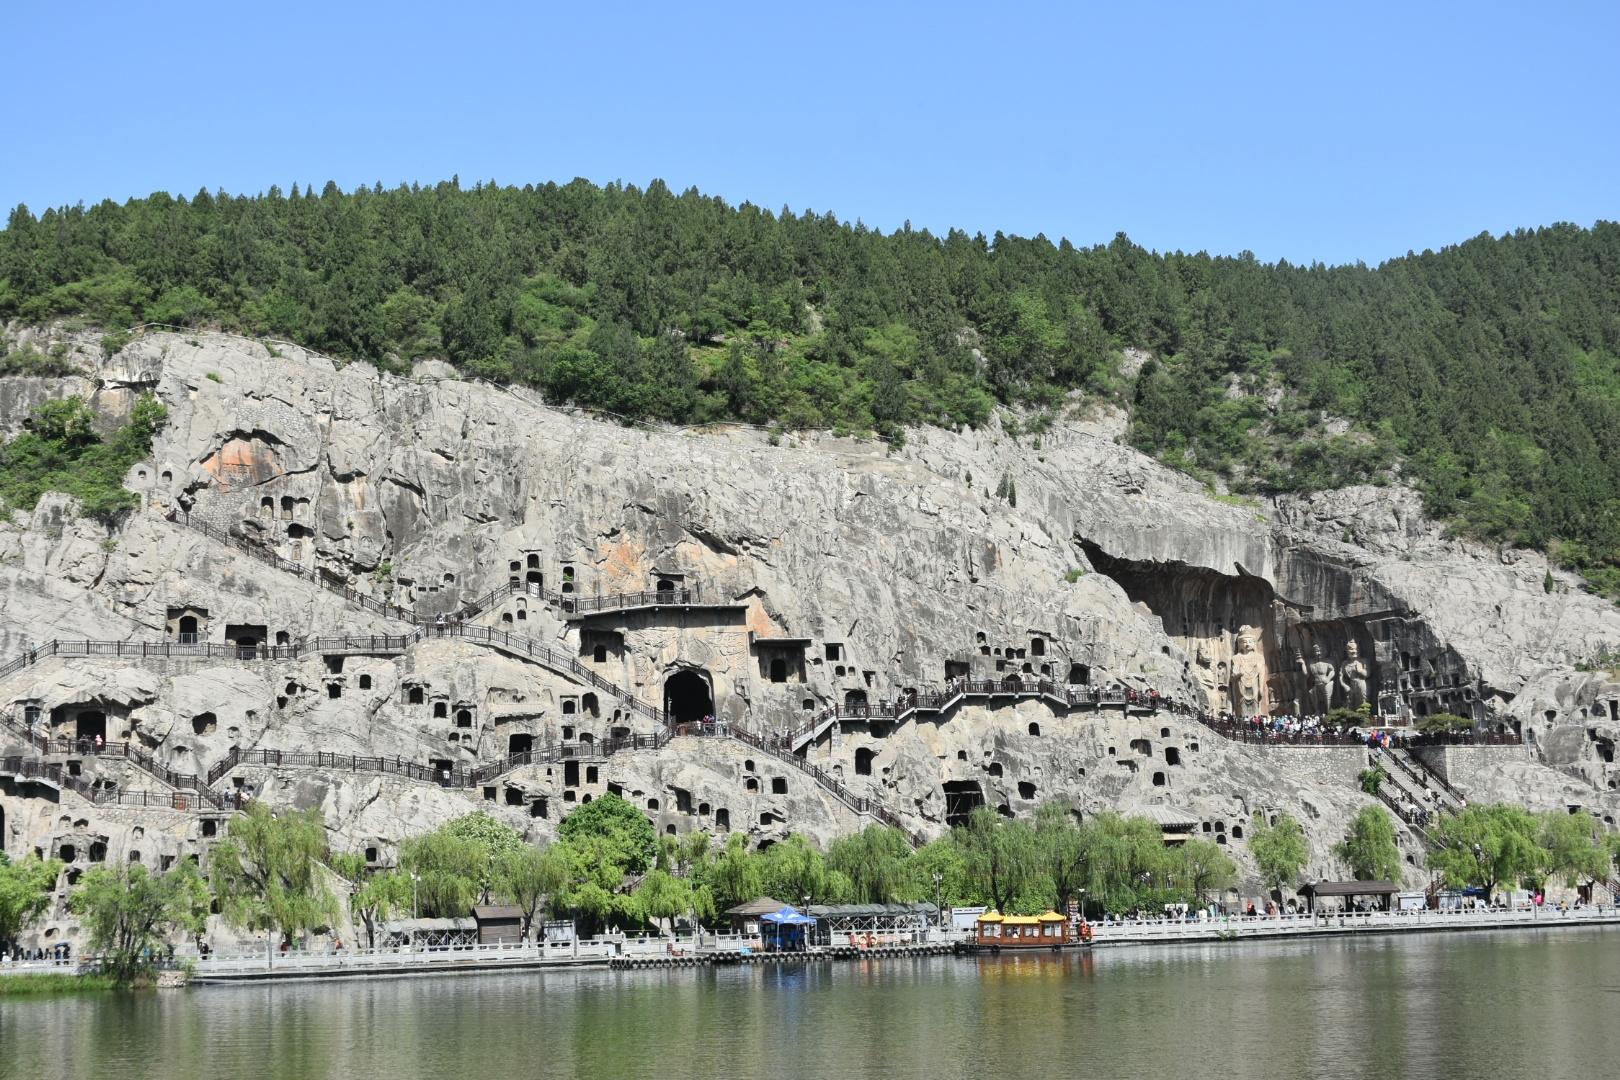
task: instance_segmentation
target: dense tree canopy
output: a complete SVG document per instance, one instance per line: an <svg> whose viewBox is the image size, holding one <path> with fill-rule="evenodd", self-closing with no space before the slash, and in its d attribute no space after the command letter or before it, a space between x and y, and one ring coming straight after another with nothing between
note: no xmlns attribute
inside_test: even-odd
<svg viewBox="0 0 1620 1080"><path fill-rule="evenodd" d="M15 863L0 849L0 949L9 948L18 931L27 921L44 911L49 905L52 889L65 865L59 860L44 860L32 854Z"/></svg>
<svg viewBox="0 0 1620 1080"><path fill-rule="evenodd" d="M1370 881L1399 881L1401 877L1401 859L1395 827L1392 820L1382 806L1371 805L1362 808L1353 819L1343 841L1333 847L1334 852L1349 868L1354 879Z"/></svg>
<svg viewBox="0 0 1620 1080"><path fill-rule="evenodd" d="M1124 237L1087 249L1045 239L900 230L887 235L825 214L735 206L697 192L575 181L566 185L325 188L242 197L222 192L13 213L0 239L0 318L86 318L113 332L138 322L202 325L290 337L334 354L392 365L441 354L471 374L540 387L554 399L633 416L692 422L734 417L793 428L829 426L894 434L903 423L983 424L999 402L1051 411L1085 396L1111 398L1132 409L1132 443L1206 479L1250 491L1301 490L1402 475L1421 486L1434 510L1477 536L1550 547L1606 591L1620 580L1620 226L1557 225L1400 257L1378 266L1298 266L1239 257L1147 252ZM6 370L30 370L44 360L19 356Z"/></svg>

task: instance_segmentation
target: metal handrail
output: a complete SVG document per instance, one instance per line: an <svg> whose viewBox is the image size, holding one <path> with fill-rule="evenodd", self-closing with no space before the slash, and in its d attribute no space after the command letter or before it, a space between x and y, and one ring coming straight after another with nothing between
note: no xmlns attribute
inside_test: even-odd
<svg viewBox="0 0 1620 1080"><path fill-rule="evenodd" d="M15 734L20 737L30 746L42 753L48 753L50 746L49 738L35 732L25 724L17 720L11 709L2 709L0 713L0 724L9 729Z"/></svg>
<svg viewBox="0 0 1620 1080"><path fill-rule="evenodd" d="M1073 686L1045 677L1012 675L997 679L974 679L963 677L952 680L941 690L907 692L891 702L855 702L833 703L814 713L811 719L780 736L788 744L795 744L808 733L821 730L829 720L902 720L918 711L942 711L965 698L979 696L1047 697L1061 702L1069 708L1087 705L1129 705L1143 700L1143 694L1126 689ZM1154 699L1150 693L1147 699L1166 709L1174 706L1171 698L1163 696Z"/></svg>
<svg viewBox="0 0 1620 1080"><path fill-rule="evenodd" d="M870 798L857 795L835 777L797 755L786 750L774 739L767 739L731 724L726 729L724 734L762 751L808 775L823 788L855 812L873 817L884 824L903 831L914 846L922 846L924 838L908 829L902 819L882 804Z"/></svg>
<svg viewBox="0 0 1620 1080"><path fill-rule="evenodd" d="M1194 715L1200 723L1228 739L1249 744L1275 746L1367 746L1365 737L1330 731L1289 732L1273 730L1267 722L1216 717L1200 712ZM1414 747L1454 745L1461 746L1505 746L1522 745L1522 738L1516 734L1477 734L1470 732L1458 732L1391 736L1388 746L1395 749L1408 750Z"/></svg>
<svg viewBox="0 0 1620 1080"><path fill-rule="evenodd" d="M0 771L24 778L43 780L74 792L96 805L162 808L184 811L213 810L240 810L245 803L245 796L239 792L218 793L200 786L194 791L178 790L169 792L131 791L96 786L73 774L61 764L35 761L13 756L0 759Z"/></svg>
<svg viewBox="0 0 1620 1080"><path fill-rule="evenodd" d="M324 572L284 558L260 544L194 517L187 511L177 508L170 511L165 519L203 534L274 568L312 582L363 609L400 621L418 625L431 625L440 616L418 613L413 609L376 598L353 589ZM510 581L464 604L454 612L454 618L462 620L475 617L512 595L528 595L566 611L579 612L703 603L701 583L675 590L660 590L592 596L548 590L531 583Z"/></svg>
<svg viewBox="0 0 1620 1080"><path fill-rule="evenodd" d="M555 764L564 761L607 757L630 750L658 749L669 741L666 732L662 730L649 735L632 735L583 743L561 744L507 755L499 761L466 769L455 767L447 769L405 760L400 757L367 756L335 753L234 748L208 771L207 784L213 785L240 765L275 767L306 767L397 775L454 789L471 789L522 766L534 764Z"/></svg>
<svg viewBox="0 0 1620 1080"><path fill-rule="evenodd" d="M564 594L563 601L573 603L573 612L580 613L648 607L703 605L701 583L693 586L674 590L648 590L632 593L619 593L600 596L585 596L578 594Z"/></svg>
<svg viewBox="0 0 1620 1080"><path fill-rule="evenodd" d="M578 660L528 637L481 626L449 623L423 625L404 635L350 635L307 638L295 644L240 646L235 644L81 640L51 640L28 650L0 668L0 679L48 657L146 659L220 659L250 661L293 661L312 654L353 651L368 652L404 651L411 645L427 639L459 639L485 644L530 658L623 700L628 708L662 724L665 711L636 699L633 694L597 674Z"/></svg>
<svg viewBox="0 0 1620 1080"><path fill-rule="evenodd" d="M1433 781L1439 789L1454 801L1460 801L1462 797L1449 783L1446 779L1429 768L1422 760L1411 753L1409 748L1393 747L1387 756L1397 764L1403 772L1427 789L1429 779Z"/></svg>

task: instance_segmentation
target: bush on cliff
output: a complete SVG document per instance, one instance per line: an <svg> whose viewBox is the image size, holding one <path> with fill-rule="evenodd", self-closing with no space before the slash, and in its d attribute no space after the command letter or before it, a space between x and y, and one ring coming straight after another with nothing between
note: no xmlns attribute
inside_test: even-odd
<svg viewBox="0 0 1620 1080"><path fill-rule="evenodd" d="M148 392L137 399L127 423L104 441L92 427L97 415L80 398L72 397L48 401L31 411L22 432L0 448L0 498L6 512L16 509L31 511L43 493L56 490L78 498L86 514L110 522L139 505L139 496L122 486L130 467L150 453L152 440L168 410Z"/></svg>

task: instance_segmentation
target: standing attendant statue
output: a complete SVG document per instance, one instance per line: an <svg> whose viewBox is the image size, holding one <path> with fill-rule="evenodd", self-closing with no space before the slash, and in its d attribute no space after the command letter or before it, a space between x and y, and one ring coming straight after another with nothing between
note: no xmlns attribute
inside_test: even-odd
<svg viewBox="0 0 1620 1080"><path fill-rule="evenodd" d="M1346 707L1356 709L1369 700L1370 671L1368 665L1359 656L1359 644L1352 639L1346 646L1347 658L1339 672L1339 685L1344 694Z"/></svg>
<svg viewBox="0 0 1620 1080"><path fill-rule="evenodd" d="M1256 642L1252 631L1246 627L1239 634L1239 652L1231 659L1232 706L1239 716L1249 717L1263 714L1263 696L1265 684L1265 667L1263 658L1256 650Z"/></svg>
<svg viewBox="0 0 1620 1080"><path fill-rule="evenodd" d="M1197 646L1194 673L1204 693L1207 709L1212 712L1219 712L1224 704L1220 699L1218 688L1218 678L1207 645L1202 642Z"/></svg>
<svg viewBox="0 0 1620 1080"><path fill-rule="evenodd" d="M1330 711L1334 694L1336 670L1333 664L1324 659L1321 646L1315 643L1310 650L1311 658L1309 662L1302 661L1301 666L1306 676L1308 703L1311 712L1324 715Z"/></svg>

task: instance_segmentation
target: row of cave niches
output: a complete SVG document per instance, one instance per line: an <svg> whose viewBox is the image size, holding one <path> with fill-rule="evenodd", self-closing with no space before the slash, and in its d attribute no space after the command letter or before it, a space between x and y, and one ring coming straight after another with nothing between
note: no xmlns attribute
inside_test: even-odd
<svg viewBox="0 0 1620 1080"><path fill-rule="evenodd" d="M53 841L49 850L36 846L32 851L38 858L57 858L66 864L65 876L68 886L76 886L86 869L106 863L109 854L107 839L101 836L85 841L85 835L91 827L89 819L74 820L64 815L58 824L58 838ZM218 818L199 819L197 836L202 839L218 839L222 823ZM166 873L180 857L197 862L199 857L195 854L180 856L165 854L156 858L154 868ZM130 847L124 857L130 865L144 865L147 858L140 848ZM138 843L145 838L145 827L137 825L130 830L130 839ZM5 808L0 805L0 839L5 836ZM64 837L63 832L72 834Z"/></svg>
<svg viewBox="0 0 1620 1080"><path fill-rule="evenodd" d="M1042 635L1032 635L1027 646L999 646L990 644L984 631L976 632L976 648L982 658L991 658L997 673L1013 672L1051 678L1058 675L1049 659L1049 640ZM772 657L762 673L773 683L805 681L802 660L797 663L786 657ZM837 662L843 659L841 643L826 643L825 658L836 678L861 676L869 688L878 673ZM945 678L972 677L973 663L965 659L945 660ZM1082 663L1070 663L1063 673L1070 684L1089 684L1090 666ZM857 690L846 692L846 704L865 704L867 695ZM804 707L808 711L814 707L814 702L806 700ZM771 642L765 638L758 645L768 648Z"/></svg>
<svg viewBox="0 0 1620 1080"><path fill-rule="evenodd" d="M302 561L305 551L304 541L313 541L311 502L307 497L282 496L279 500L271 496L261 496L256 507L249 503L245 509L247 516L274 534L281 533L290 546L286 556L293 561ZM393 580L405 590L402 599L430 600L433 594L455 590L458 581L455 573L447 571L437 575L437 580L417 580L409 574L396 573ZM525 584L542 593L545 581L540 554L527 551L508 561L509 583L514 586ZM580 583L574 563L562 563L560 569L559 593L568 594L578 591ZM673 591L678 587L679 575L662 574L651 584L656 591ZM527 609L520 606L515 614L519 621L527 621ZM513 622L513 613L503 615L503 622Z"/></svg>
<svg viewBox="0 0 1620 1080"><path fill-rule="evenodd" d="M981 657L993 659L996 673L1006 673L1010 668L1013 672L1050 677L1055 677L1053 664L1042 659L1048 655L1048 641L1043 635L1031 635L1027 646L998 646L990 644L984 631L975 634L975 644ZM1089 668L1086 664L1069 664L1066 680L1071 684L1089 684ZM970 665L961 661L946 661L946 679L971 675Z"/></svg>
<svg viewBox="0 0 1620 1080"><path fill-rule="evenodd" d="M700 828L707 822L720 831L730 831L733 825L729 807L713 807L710 802L695 799L689 790L671 787L670 796L648 795L643 790L627 789L619 782L603 781L601 775L602 765L578 761L566 761L545 768L546 777L554 777L556 768L562 770L563 791L561 801L566 805L586 805L603 792L642 805L648 814L680 814L690 816ZM550 796L534 796L518 787L489 785L482 788L482 799L515 807L527 806L531 818L547 819L550 815ZM766 776L758 771L754 759L744 761L743 789L747 795L764 795L767 784L771 795L785 796L789 793L787 776ZM785 822L784 817L769 810L759 812L758 824L765 827ZM676 836L680 831L674 822L666 822L664 832ZM583 790L600 787L602 792Z"/></svg>
<svg viewBox="0 0 1620 1080"><path fill-rule="evenodd" d="M964 824L975 809L986 804L981 781L957 780L942 783L946 805L945 822L949 828ZM1107 756L1136 773L1141 767L1140 762L1154 758L1154 747L1151 738L1142 737L1130 740L1127 754L1121 757L1116 746L1107 747ZM1183 747L1164 745L1160 750L1165 768L1152 772L1149 783L1156 788L1169 785L1169 770L1183 766ZM870 775L875 752L866 748L857 748L855 756L856 775ZM1026 780L1016 784L1020 801L1032 804L1040 797L1035 782ZM1006 772L1001 762L992 760L983 764L989 778L1003 778ZM996 807L997 812L1010 819L1016 816L1012 807L1004 802ZM1040 723L1031 721L1028 726L1028 733L1032 738L1041 736ZM1171 740L1172 734L1170 727L1160 727L1160 740ZM1185 749L1192 753L1199 752L1199 742L1189 740ZM966 749L957 751L958 762L969 762ZM1077 768L1077 778L1086 777L1086 769ZM1224 844L1224 824L1219 831ZM1206 823L1203 831L1210 832L1210 825ZM1242 838L1240 826L1235 837Z"/></svg>

